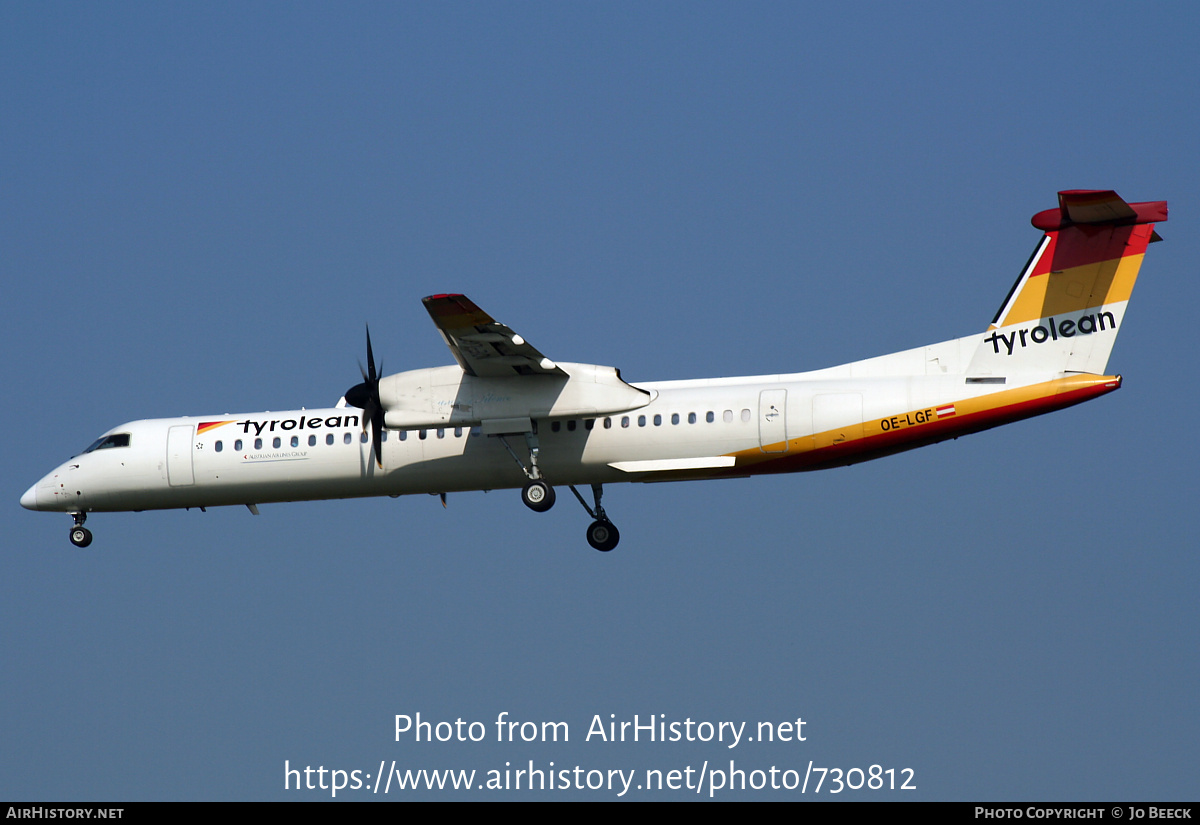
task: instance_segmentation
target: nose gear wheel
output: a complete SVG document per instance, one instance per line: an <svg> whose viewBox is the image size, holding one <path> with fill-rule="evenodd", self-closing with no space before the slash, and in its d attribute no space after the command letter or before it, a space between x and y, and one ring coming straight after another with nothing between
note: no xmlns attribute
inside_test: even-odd
<svg viewBox="0 0 1200 825"><path fill-rule="evenodd" d="M89 546L93 539L92 532L83 526L88 515L84 512L70 512L75 524L71 528L69 538L72 544L78 547L83 548Z"/></svg>

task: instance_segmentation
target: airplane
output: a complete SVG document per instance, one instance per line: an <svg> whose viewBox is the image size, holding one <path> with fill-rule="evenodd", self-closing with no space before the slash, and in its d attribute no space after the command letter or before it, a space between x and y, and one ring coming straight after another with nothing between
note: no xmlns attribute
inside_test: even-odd
<svg viewBox="0 0 1200 825"><path fill-rule="evenodd" d="M241 505L257 516L261 503L425 493L445 496L449 492L519 488L525 506L542 513L555 504L555 486L570 489L591 518L586 541L601 552L618 546L619 533L602 505L603 484L716 479L823 469L862 462L1069 407L1120 388L1122 377L1104 373L1148 244L1161 239L1153 227L1168 218L1166 201L1127 203L1111 190L1069 190L1058 193L1058 207L1037 213L1031 223L1044 234L989 326L981 333L825 369L791 374L628 383L614 367L553 361L459 293L431 295L422 301L457 363L380 376L367 329L367 367L334 408L141 420L115 427L30 487L19 501L24 508L71 514L70 542L84 548L93 540L84 523L89 513ZM592 504L576 488L591 485Z"/></svg>

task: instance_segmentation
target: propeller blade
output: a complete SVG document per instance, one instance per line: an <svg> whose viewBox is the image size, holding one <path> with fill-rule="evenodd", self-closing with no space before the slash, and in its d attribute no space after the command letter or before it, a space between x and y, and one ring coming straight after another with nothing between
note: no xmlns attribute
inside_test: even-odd
<svg viewBox="0 0 1200 825"><path fill-rule="evenodd" d="M377 382L377 375L369 331L369 325L366 329L367 347L368 373L367 380L373 382Z"/></svg>
<svg viewBox="0 0 1200 825"><path fill-rule="evenodd" d="M364 434L369 424L372 432L372 450L377 466L382 470L382 442L384 419L379 386L380 382L370 337L368 324L366 328L367 350L367 365L365 370L360 360L358 364L363 381L349 389L345 394L346 403L364 411L362 425Z"/></svg>
<svg viewBox="0 0 1200 825"><path fill-rule="evenodd" d="M383 469L382 456L382 442L383 420L382 410L376 405L372 417L372 437L373 449L377 465L379 469Z"/></svg>

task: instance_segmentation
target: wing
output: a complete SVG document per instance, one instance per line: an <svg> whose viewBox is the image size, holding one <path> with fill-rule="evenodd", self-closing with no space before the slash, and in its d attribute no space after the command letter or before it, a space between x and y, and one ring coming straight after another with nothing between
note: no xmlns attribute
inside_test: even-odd
<svg viewBox="0 0 1200 825"><path fill-rule="evenodd" d="M568 376L565 372L506 325L497 322L465 296L457 294L442 294L425 297L423 303L457 361L466 374L479 377L512 377L518 375L545 375Z"/></svg>

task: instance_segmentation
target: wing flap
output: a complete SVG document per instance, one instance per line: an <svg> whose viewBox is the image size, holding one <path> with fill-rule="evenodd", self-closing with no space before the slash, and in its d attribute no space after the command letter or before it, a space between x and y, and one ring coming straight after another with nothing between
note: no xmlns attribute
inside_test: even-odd
<svg viewBox="0 0 1200 825"><path fill-rule="evenodd" d="M626 473L662 472L724 468L736 466L736 458L732 456L710 456L701 457L627 461L615 462L610 462L609 466Z"/></svg>

